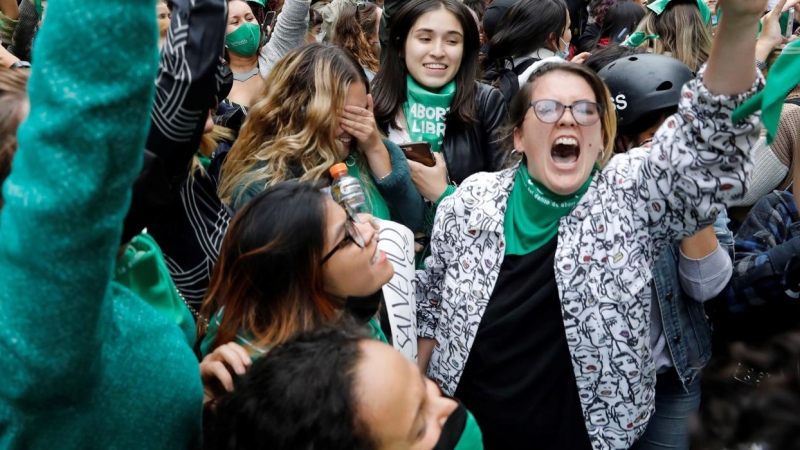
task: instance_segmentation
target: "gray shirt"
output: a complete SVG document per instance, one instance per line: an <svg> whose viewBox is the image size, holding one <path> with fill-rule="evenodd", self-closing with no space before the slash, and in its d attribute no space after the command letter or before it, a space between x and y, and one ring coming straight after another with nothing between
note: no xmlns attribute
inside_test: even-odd
<svg viewBox="0 0 800 450"><path fill-rule="evenodd" d="M259 55L259 68L262 78L266 78L277 62L290 51L304 44L304 40L307 29L310 2L306 0L286 0L278 17L270 42L263 46Z"/></svg>

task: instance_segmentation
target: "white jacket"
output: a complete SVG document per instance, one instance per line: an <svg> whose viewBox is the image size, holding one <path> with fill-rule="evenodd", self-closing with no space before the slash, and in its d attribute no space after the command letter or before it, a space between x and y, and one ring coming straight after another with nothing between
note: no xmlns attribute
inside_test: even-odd
<svg viewBox="0 0 800 450"><path fill-rule="evenodd" d="M649 343L650 303L641 301L640 294L652 277L651 268L663 248L669 243L691 235L714 222L717 212L744 195L748 171L753 167L748 152L759 136L760 118L757 114L738 124L730 123L732 111L764 86L760 76L748 92L734 97L712 95L702 83L703 70L684 87L678 113L668 118L656 134L651 148L639 148L614 157L602 171L596 174L586 193L569 215L561 219L554 264L565 329L575 375L581 395L585 423L595 449L628 448L643 433L654 408L655 369ZM475 174L463 182L456 192L439 205L431 238L432 255L426 260L426 270L416 272L419 336L438 340L427 373L451 396L456 390L479 326L495 286L504 257L504 216L517 167L500 172ZM606 381L619 388L611 395L597 388Z"/></svg>

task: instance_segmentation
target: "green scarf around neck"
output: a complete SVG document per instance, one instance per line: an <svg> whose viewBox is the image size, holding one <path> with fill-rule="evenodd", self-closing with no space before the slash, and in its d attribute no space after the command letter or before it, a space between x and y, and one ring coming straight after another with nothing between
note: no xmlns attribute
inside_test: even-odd
<svg viewBox="0 0 800 450"><path fill-rule="evenodd" d="M403 105L407 126L407 130L412 141L417 142L423 141L430 143L433 152L441 152L445 131L446 121L456 90L456 83L453 79L436 93L421 86L409 75L407 75L407 101Z"/></svg>
<svg viewBox="0 0 800 450"><path fill-rule="evenodd" d="M523 255L528 254L540 248L556 236L561 218L569 214L588 189L593 178L594 172L580 188L575 193L567 195L559 195L552 192L539 182L531 177L525 164L520 164L515 177L514 185L510 194L504 220L504 234L506 241L506 255Z"/></svg>

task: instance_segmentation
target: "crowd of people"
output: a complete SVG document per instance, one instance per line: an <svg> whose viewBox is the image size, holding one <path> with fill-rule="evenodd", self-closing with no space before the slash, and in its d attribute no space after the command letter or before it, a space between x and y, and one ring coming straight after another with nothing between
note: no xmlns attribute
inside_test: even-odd
<svg viewBox="0 0 800 450"><path fill-rule="evenodd" d="M800 146L800 0L148 0L0 0L0 449L82 448L344 450L617 449L796 449L800 441L800 228L794 158ZM355 209L336 179L347 175L364 201ZM387 230L397 234L408 261L387 249Z"/></svg>

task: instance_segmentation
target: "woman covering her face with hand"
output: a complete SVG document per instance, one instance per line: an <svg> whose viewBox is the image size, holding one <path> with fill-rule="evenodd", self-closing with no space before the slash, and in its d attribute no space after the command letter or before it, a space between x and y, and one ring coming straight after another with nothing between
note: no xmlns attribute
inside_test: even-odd
<svg viewBox="0 0 800 450"><path fill-rule="evenodd" d="M359 179L363 185L373 215L380 219L391 219L416 231L422 225L422 201L410 180L408 165L400 149L390 141L381 138L372 113L372 98L369 92L370 87L362 68L350 53L340 48L321 44L310 44L294 50L278 63L262 89L237 140L222 166L219 196L237 211L265 188L287 180L297 179L301 181L329 179L329 169L341 161L348 165L349 174Z"/></svg>
<svg viewBox="0 0 800 450"><path fill-rule="evenodd" d="M474 175L439 206L425 270L417 272L420 363L444 391L460 399L480 423L487 448L521 448L532 442L548 442L551 448L628 448L643 434L654 409L655 368L649 338L651 304L642 294L652 276L652 267L664 247L711 224L726 204L742 196L749 168L748 154L761 126L758 115L733 124L730 114L764 84L753 63L756 30L765 1L724 0L724 14L710 62L684 88L677 114L670 116L656 133L649 148L636 148L610 159L616 128L609 92L596 73L572 63L545 64L518 93L511 104L509 148L515 148L518 161L504 171Z"/></svg>

